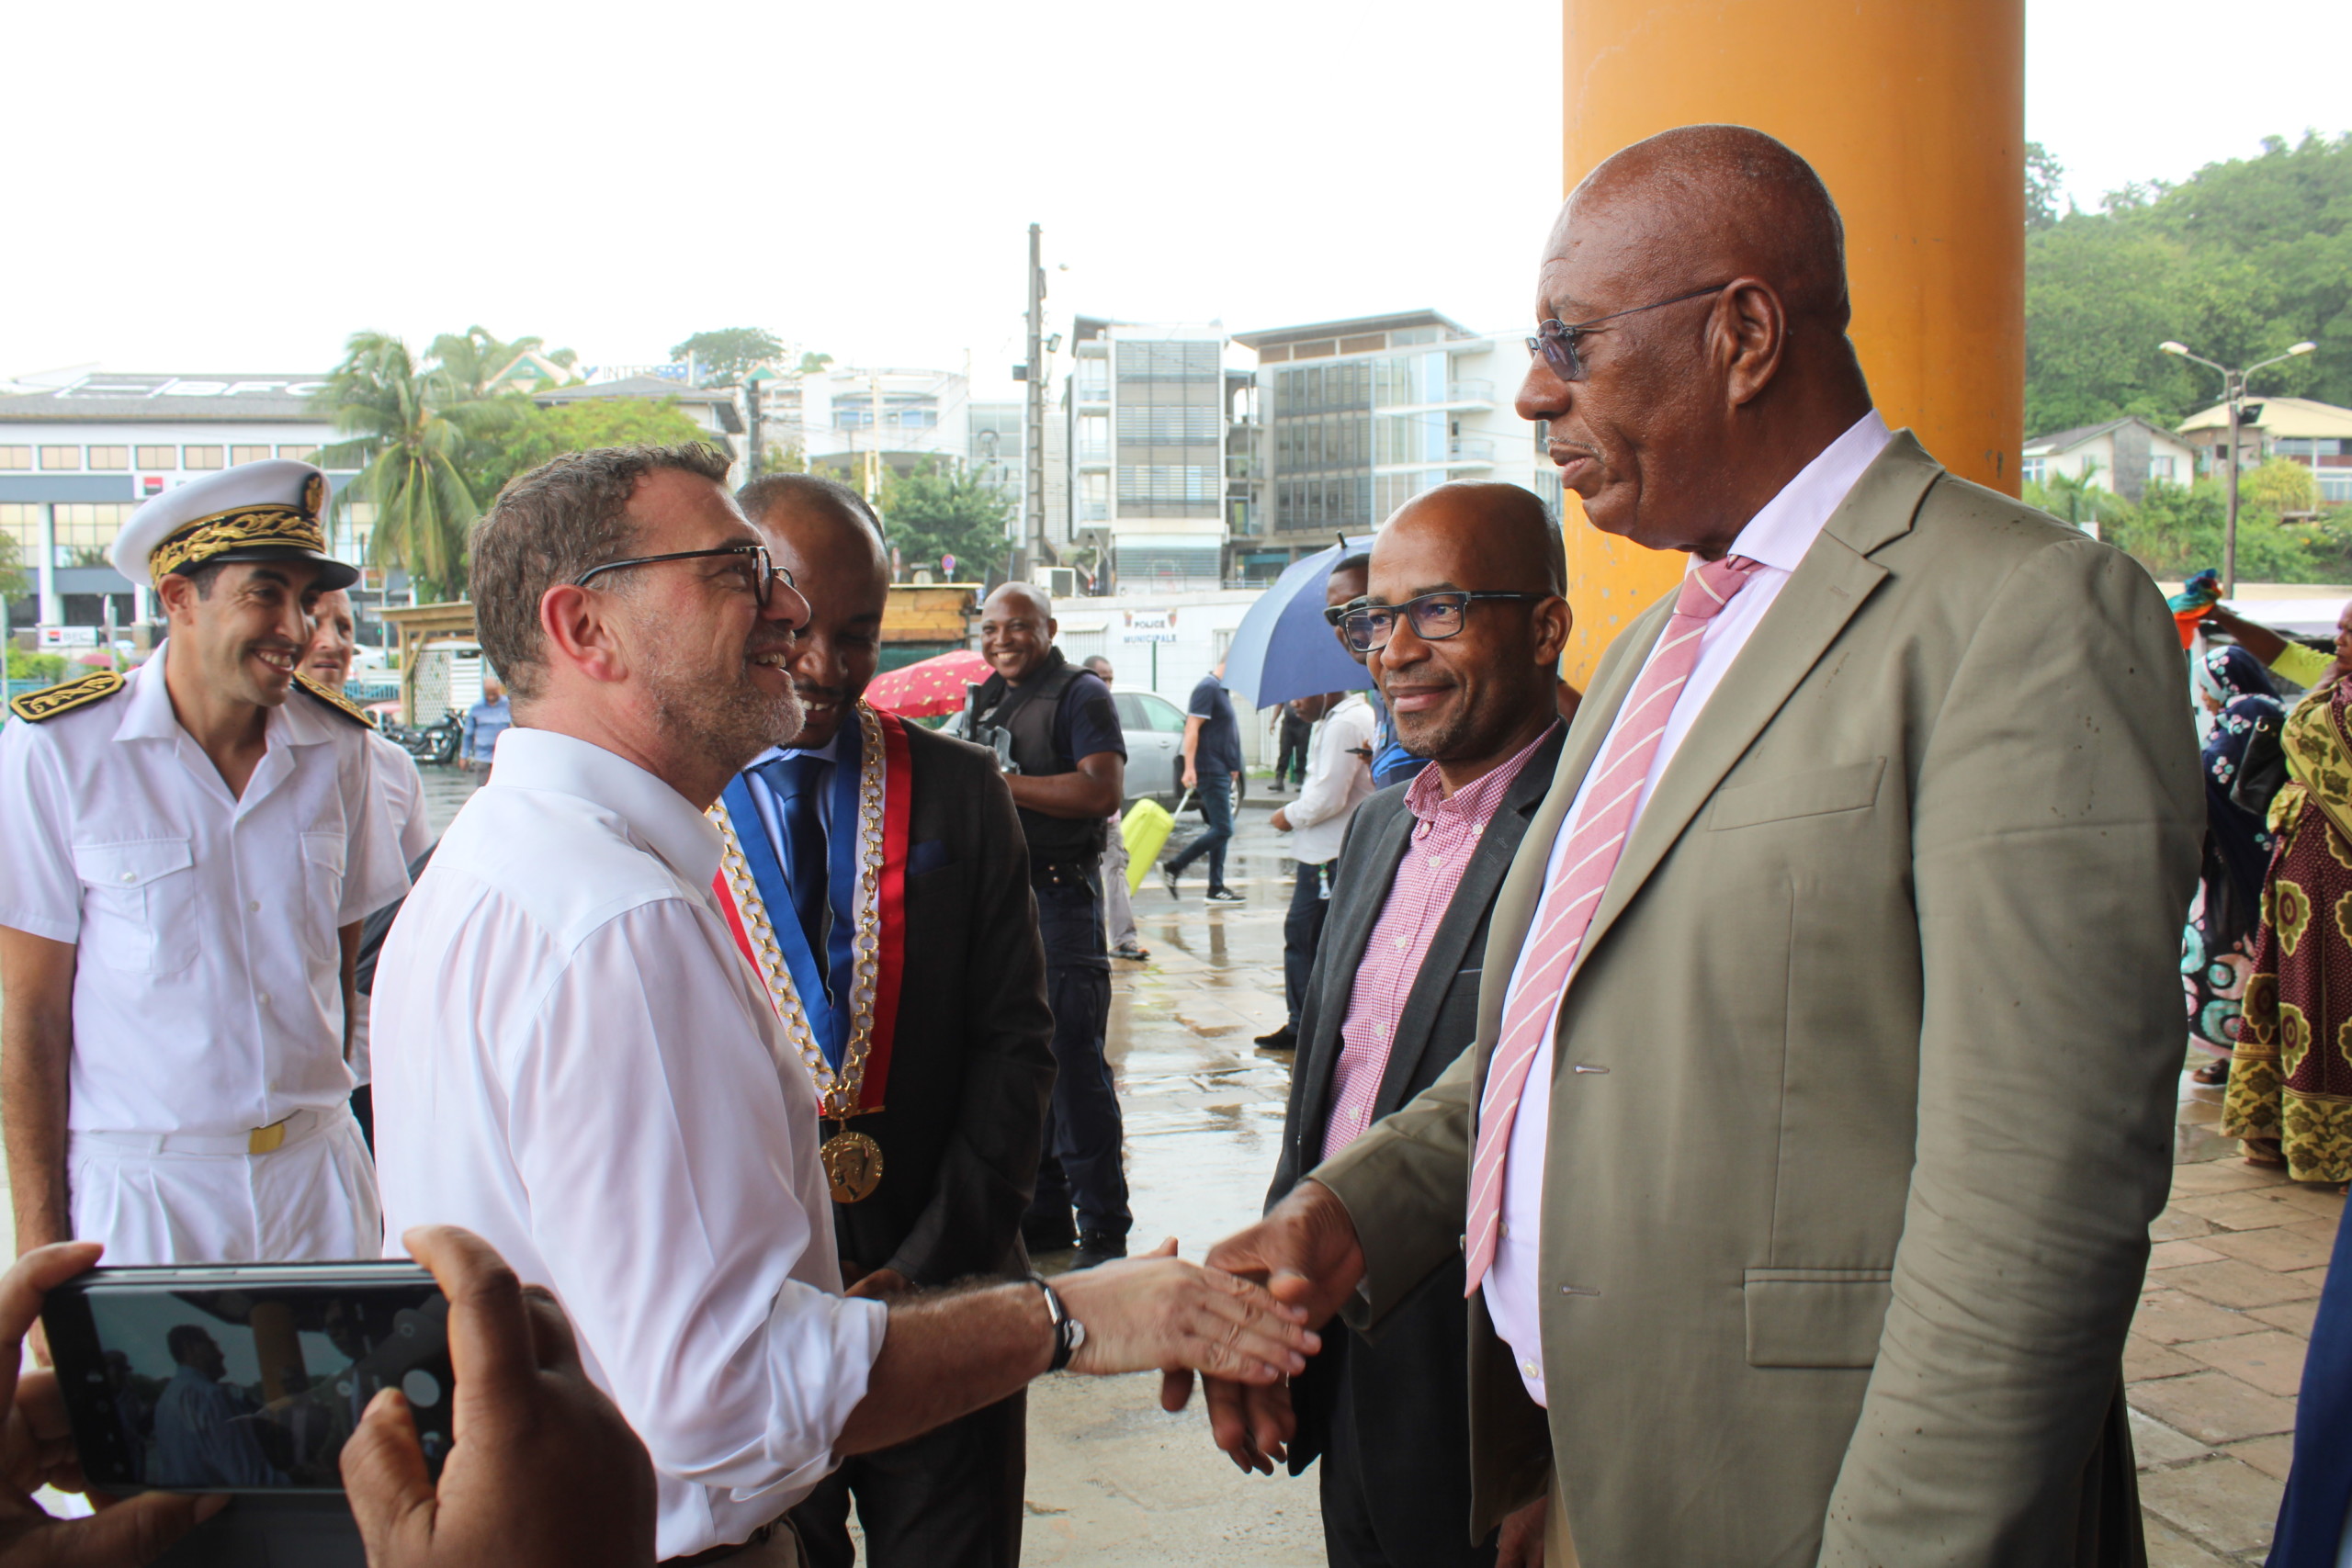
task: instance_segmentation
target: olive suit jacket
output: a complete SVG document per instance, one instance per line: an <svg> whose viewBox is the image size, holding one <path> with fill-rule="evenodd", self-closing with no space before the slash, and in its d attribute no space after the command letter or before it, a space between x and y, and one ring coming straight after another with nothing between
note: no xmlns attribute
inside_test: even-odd
<svg viewBox="0 0 2352 1568"><path fill-rule="evenodd" d="M2182 1043L2177 935L2197 873L2203 808L2182 650L2159 591L2131 558L2014 501L1950 476L1904 431L1860 479L1755 629L1658 782L1599 905L1557 1024L1538 1276L1548 1412L1532 1403L1478 1297L1469 1343L1476 1531L1555 1481L1550 1561L1602 1568L1651 1564L2033 1565L2137 1562L2141 1538L2120 1398L2119 1359L2169 1175L2170 1120ZM1362 1321L1373 1324L1460 1247L1476 1097L1557 829L1671 608L1663 601L1632 623L1604 656L1493 916L1476 1043L1441 1081L1317 1172L1353 1215L1368 1267Z"/></svg>

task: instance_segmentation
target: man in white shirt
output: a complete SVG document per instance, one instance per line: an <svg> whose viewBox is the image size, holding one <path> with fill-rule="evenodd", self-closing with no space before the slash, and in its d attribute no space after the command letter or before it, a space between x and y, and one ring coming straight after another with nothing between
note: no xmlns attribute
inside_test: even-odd
<svg viewBox="0 0 2352 1568"><path fill-rule="evenodd" d="M403 864L414 870L434 843L429 817L423 799L424 783L414 756L379 732L369 736L375 750L379 783L397 837ZM347 589L322 594L313 611L313 634L302 658L301 671L322 685L340 694L347 686L356 649L356 621ZM372 1142L371 1053L369 1043L369 1009L364 1001L353 1009L347 1062L356 1083L350 1105L365 1136ZM367 997L371 968L365 952L360 954L359 996Z"/></svg>
<svg viewBox="0 0 2352 1568"><path fill-rule="evenodd" d="M842 1298L808 1057L819 1049L804 1020L786 1024L739 953L715 892L722 839L705 813L741 766L799 727L788 661L792 632L809 612L726 491L727 458L705 447L612 449L564 456L509 486L471 541L471 584L484 650L508 679L516 725L499 739L492 780L460 811L385 944L376 987L379 1139L392 1235L419 1223L465 1225L558 1296L578 1328L583 1362L643 1438L660 1476L659 1552L666 1559L729 1554L743 1563L797 1563L799 1549L782 1516L844 1456L888 1447L1006 1397L1047 1369L1112 1371L1184 1363L1261 1382L1301 1367L1316 1341L1259 1290L1161 1255L1069 1277L1057 1293L1028 1281L893 1302Z"/></svg>
<svg viewBox="0 0 2352 1568"><path fill-rule="evenodd" d="M156 592L171 626L167 642L128 679L107 671L17 701L0 745L0 1088L18 1249L76 1237L105 1242L112 1263L371 1258L382 1245L372 1168L348 1104L347 1032L359 922L408 886L382 791L371 721L298 670L318 598L356 576L323 554L324 476L305 463L272 461L245 465L165 492L134 513L113 547L117 570Z"/></svg>
<svg viewBox="0 0 2352 1568"><path fill-rule="evenodd" d="M1289 705L1294 714L1316 726L1309 742L1309 765L1297 799L1276 810L1270 821L1276 830L1293 833L1288 848L1295 865L1294 892L1283 927L1286 1020L1277 1031L1256 1038L1255 1043L1273 1051L1295 1049L1299 1017L1329 907L1331 877L1354 809L1374 792L1369 762L1376 720L1363 692L1351 692L1295 699Z"/></svg>
<svg viewBox="0 0 2352 1568"><path fill-rule="evenodd" d="M1424 1092L1315 1169L1259 1226L1212 1252L1212 1261L1295 1274L1282 1288L1374 1328L1430 1271L1459 1257L1468 1290L1473 1531L1548 1496L1545 1561L2037 1568L2145 1562L2120 1359L2165 1190L2180 1049L2177 928L2194 883L2205 810L2172 617L2142 567L2072 528L1953 476L1876 414L1850 341L1840 220L1816 175L1788 147L1744 127L1668 131L1607 159L1572 196L1551 236L1520 413L1547 423L1551 452L1596 528L1694 558L1679 592L1635 617L1601 662L1493 915L1476 1045ZM1243 1461L1287 1438L1275 1401L1218 1390L1218 1438Z"/></svg>

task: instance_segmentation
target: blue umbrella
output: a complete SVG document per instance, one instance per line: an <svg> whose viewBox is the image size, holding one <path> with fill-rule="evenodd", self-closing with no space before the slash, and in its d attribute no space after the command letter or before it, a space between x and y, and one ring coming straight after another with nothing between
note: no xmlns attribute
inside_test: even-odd
<svg viewBox="0 0 2352 1568"><path fill-rule="evenodd" d="M1293 562L1246 612L1227 651L1225 685L1260 709L1298 697L1372 687L1369 674L1340 645L1324 616L1328 577L1343 552L1337 545ZM1368 536L1346 539L1349 553L1369 549L1373 539Z"/></svg>

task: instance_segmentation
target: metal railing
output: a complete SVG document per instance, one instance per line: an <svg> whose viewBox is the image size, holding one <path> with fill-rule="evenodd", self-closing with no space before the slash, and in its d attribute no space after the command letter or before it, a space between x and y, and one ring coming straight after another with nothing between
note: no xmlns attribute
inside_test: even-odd
<svg viewBox="0 0 2352 1568"><path fill-rule="evenodd" d="M1495 444L1492 439L1481 437L1453 437L1448 441L1448 459L1453 462L1491 462L1495 455Z"/></svg>

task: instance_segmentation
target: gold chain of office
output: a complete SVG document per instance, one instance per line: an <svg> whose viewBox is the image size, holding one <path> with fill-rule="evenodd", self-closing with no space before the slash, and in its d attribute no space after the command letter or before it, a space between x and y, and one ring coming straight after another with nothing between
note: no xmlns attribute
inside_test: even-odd
<svg viewBox="0 0 2352 1568"><path fill-rule="evenodd" d="M852 1021L840 1068L831 1067L813 1034L739 839L723 806L715 803L708 814L722 836L721 864L754 953L757 969L784 1024L787 1039L801 1057L819 1093L821 1119L845 1124L819 1148L835 1201L854 1202L871 1195L882 1175L882 1151L868 1135L847 1130L845 1122L857 1114L873 1037L879 952L879 888L884 853L887 755L879 720L868 705L859 703L861 749L856 830L857 876L850 998Z"/></svg>

